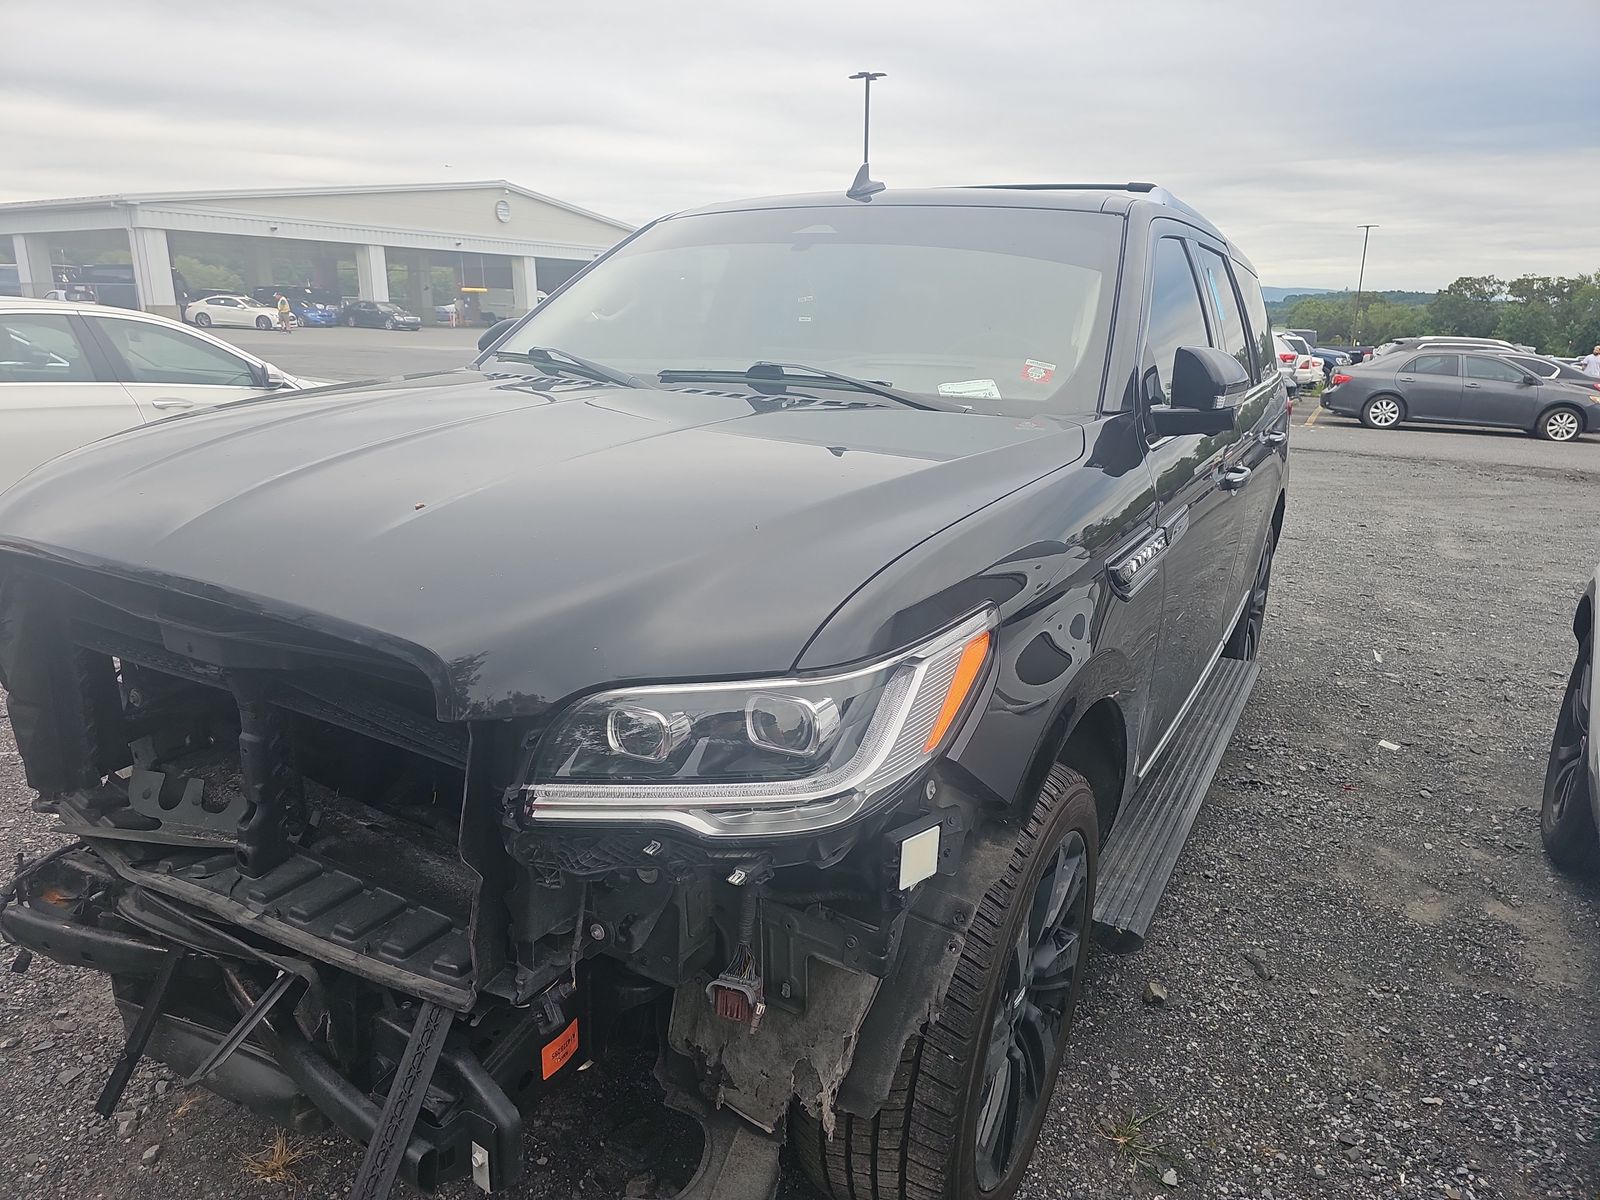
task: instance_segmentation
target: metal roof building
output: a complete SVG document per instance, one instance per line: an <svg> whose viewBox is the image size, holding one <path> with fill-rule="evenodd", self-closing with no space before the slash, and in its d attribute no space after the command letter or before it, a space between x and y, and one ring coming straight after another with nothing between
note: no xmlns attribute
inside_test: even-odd
<svg viewBox="0 0 1600 1200"><path fill-rule="evenodd" d="M434 308L470 295L472 303L506 316L526 311L540 291L548 291L627 233L632 226L501 180L434 184L112 194L55 200L0 203L0 290L39 297L75 277L80 263L92 263L107 302L178 316L184 290L220 281L245 289L285 284L314 286L369 300L396 300L431 321ZM184 266L207 282L185 281ZM111 284L120 271L126 282L120 289Z"/></svg>

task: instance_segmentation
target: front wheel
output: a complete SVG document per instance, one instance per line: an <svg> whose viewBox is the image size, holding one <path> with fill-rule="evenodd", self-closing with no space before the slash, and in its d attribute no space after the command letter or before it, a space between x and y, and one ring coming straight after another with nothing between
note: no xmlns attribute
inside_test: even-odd
<svg viewBox="0 0 1600 1200"><path fill-rule="evenodd" d="M1583 418L1577 410L1565 407L1558 407L1543 415L1540 419L1537 429L1540 437L1553 442L1566 442L1576 440L1583 428Z"/></svg>
<svg viewBox="0 0 1600 1200"><path fill-rule="evenodd" d="M270 318L264 316L256 318L255 323L256 328L263 330L270 330L272 327L272 322Z"/></svg>
<svg viewBox="0 0 1600 1200"><path fill-rule="evenodd" d="M1386 395L1377 395L1368 400L1362 408L1360 414L1360 421L1369 428L1386 429L1392 428L1400 422L1404 414L1402 403L1397 397Z"/></svg>
<svg viewBox="0 0 1600 1200"><path fill-rule="evenodd" d="M1562 867L1572 869L1593 869L1600 852L1589 787L1588 753L1590 732L1589 701L1593 666L1592 643L1587 640L1582 643L1559 712L1547 763L1540 823L1542 841L1552 861Z"/></svg>
<svg viewBox="0 0 1600 1200"><path fill-rule="evenodd" d="M208 314L202 312L195 315L193 319L196 326L203 328L211 326L212 320Z"/></svg>
<svg viewBox="0 0 1600 1200"><path fill-rule="evenodd" d="M801 1165L816 1186L829 1196L899 1196L909 1200L1006 1200L1015 1193L1026 1170L1047 1112L1081 984L1090 936L1099 839L1095 795L1081 775L1060 765L1051 770L1000 879L987 892L969 929L961 958L937 1018L906 1042L886 1104L870 1122L841 1113L832 1140L819 1120L796 1108L794 1142Z"/></svg>
<svg viewBox="0 0 1600 1200"><path fill-rule="evenodd" d="M357 326L357 320L354 314L346 317L344 322L347 327L353 328Z"/></svg>

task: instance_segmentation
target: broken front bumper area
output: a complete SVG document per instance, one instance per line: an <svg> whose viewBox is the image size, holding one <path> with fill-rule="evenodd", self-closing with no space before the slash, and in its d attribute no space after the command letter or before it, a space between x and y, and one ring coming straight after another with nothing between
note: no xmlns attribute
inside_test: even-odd
<svg viewBox="0 0 1600 1200"><path fill-rule="evenodd" d="M513 1184L521 1171L523 1127L520 1110L547 1081L585 1061L579 991L569 984L551 989L525 1009L492 1008L456 1017L436 1004L396 994L379 1006L367 991L346 987L336 972L255 938L248 930L212 925L202 911L122 882L91 849L76 849L34 872L19 886L16 900L0 912L0 931L10 943L70 966L85 967L109 974L135 1059L146 1054L190 1079L212 1062L276 979L287 977L291 985L239 1043L204 1074L204 1086L293 1130L310 1131L330 1124L369 1147L384 1141L396 1079L406 1079L409 1053L423 1039L423 1022L434 1023L437 1061L414 1097L416 1113L396 1157L398 1173L423 1191L468 1175L485 1191ZM103 1111L114 1109L121 1088L108 1085Z"/></svg>

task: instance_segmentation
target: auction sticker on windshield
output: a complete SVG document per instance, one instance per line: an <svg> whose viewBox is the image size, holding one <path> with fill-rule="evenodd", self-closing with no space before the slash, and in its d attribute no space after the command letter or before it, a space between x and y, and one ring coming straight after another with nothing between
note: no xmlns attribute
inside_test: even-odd
<svg viewBox="0 0 1600 1200"><path fill-rule="evenodd" d="M973 399L1003 399L995 380L990 379L970 380L938 384L938 393L943 396Z"/></svg>
<svg viewBox="0 0 1600 1200"><path fill-rule="evenodd" d="M1029 359L1023 365L1022 378L1026 381L1036 383L1047 383L1053 378L1057 364Z"/></svg>

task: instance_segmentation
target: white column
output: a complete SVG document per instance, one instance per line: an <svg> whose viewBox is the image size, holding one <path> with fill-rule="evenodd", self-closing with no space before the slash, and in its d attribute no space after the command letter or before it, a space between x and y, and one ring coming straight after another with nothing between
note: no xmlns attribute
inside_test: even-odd
<svg viewBox="0 0 1600 1200"><path fill-rule="evenodd" d="M540 295L538 287L536 259L532 256L511 258L511 267L514 315L519 316L536 306Z"/></svg>
<svg viewBox="0 0 1600 1200"><path fill-rule="evenodd" d="M359 296L363 299L387 303L389 298L387 267L385 248L380 245L358 245L355 251Z"/></svg>
<svg viewBox="0 0 1600 1200"><path fill-rule="evenodd" d="M14 258L18 268L20 291L25 298L41 298L55 286L48 241L45 235L27 234L12 234L12 243Z"/></svg>
<svg viewBox="0 0 1600 1200"><path fill-rule="evenodd" d="M136 287L140 304L146 311L174 318L180 315L172 277L172 267L166 230L134 226L128 230Z"/></svg>

